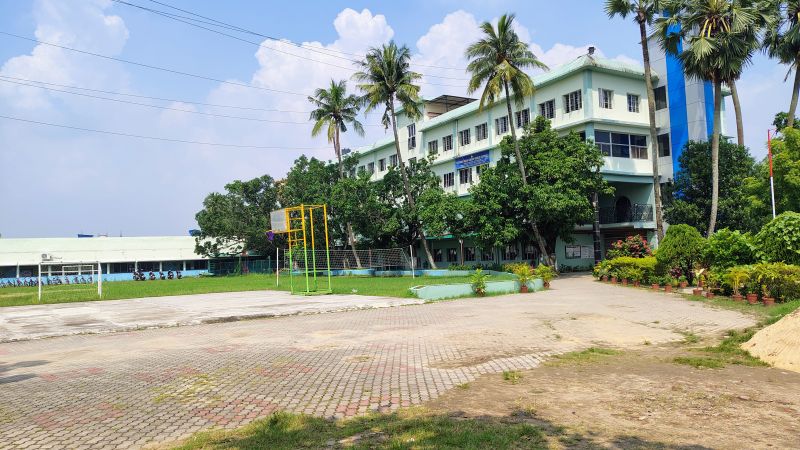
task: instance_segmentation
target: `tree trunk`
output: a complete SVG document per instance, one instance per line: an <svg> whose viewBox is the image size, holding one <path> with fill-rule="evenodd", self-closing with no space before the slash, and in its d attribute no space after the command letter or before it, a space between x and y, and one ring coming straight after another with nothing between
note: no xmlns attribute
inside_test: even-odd
<svg viewBox="0 0 800 450"><path fill-rule="evenodd" d="M798 97L800 94L800 59L799 57L795 64L795 79L793 87L792 97L788 113L788 119L787 125L790 129L794 127L794 121L798 103Z"/></svg>
<svg viewBox="0 0 800 450"><path fill-rule="evenodd" d="M398 161L398 165L400 170L408 203L413 215L413 222L418 222L416 215L415 201L412 193L409 179L401 153L395 115L394 102L393 96L388 103L390 110L396 153ZM432 255L421 227L418 227L418 236L431 268L436 269L437 267Z"/></svg>
<svg viewBox="0 0 800 450"><path fill-rule="evenodd" d="M504 85L509 124L514 144L515 156L517 160L524 187L528 185L527 175L516 135L516 130L507 80L504 80ZM531 217L531 227L541 253L545 260L547 265L554 267L554 263L550 258L545 242L539 231L538 226L535 221Z"/></svg>
<svg viewBox="0 0 800 450"><path fill-rule="evenodd" d="M711 151L712 177L712 189L711 208L709 222L708 236L711 236L715 231L719 197L719 154L721 123L721 107L722 95L721 82L718 78L714 78L714 120Z"/></svg>
<svg viewBox="0 0 800 450"><path fill-rule="evenodd" d="M737 141L738 145L743 146L745 145L744 138L744 133L742 115L740 103L740 98L739 98L735 80L729 80L728 85L731 90L732 97L735 115L736 124L737 130Z"/></svg>
<svg viewBox="0 0 800 450"><path fill-rule="evenodd" d="M656 231L657 238L660 243L663 240L664 232L661 191L659 168L659 159L658 138L656 124L656 115L655 98L652 80L652 72L647 38L646 25L644 21L639 21L642 51L645 74L645 79L648 101L648 108L650 135L652 154L651 158L652 162L653 180L655 213Z"/></svg>
<svg viewBox="0 0 800 450"><path fill-rule="evenodd" d="M340 131L337 123L337 127L335 131L335 137L334 142L335 150L338 161L338 166L340 179L344 179L344 174L341 154L340 139ZM361 262L356 250L355 239L351 223L347 220L346 225L346 229L350 246L358 268L362 268Z"/></svg>

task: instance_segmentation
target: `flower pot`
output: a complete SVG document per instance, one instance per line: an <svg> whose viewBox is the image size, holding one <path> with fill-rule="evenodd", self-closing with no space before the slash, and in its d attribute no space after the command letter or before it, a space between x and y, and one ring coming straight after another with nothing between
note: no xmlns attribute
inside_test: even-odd
<svg viewBox="0 0 800 450"><path fill-rule="evenodd" d="M602 278L601 278L603 282L607 282L608 280L608 276L602 276Z"/></svg>
<svg viewBox="0 0 800 450"><path fill-rule="evenodd" d="M754 305L758 303L758 294L754 293L748 293L746 297L747 301L749 304Z"/></svg>
<svg viewBox="0 0 800 450"><path fill-rule="evenodd" d="M704 286L703 280L698 280L698 287L703 288L701 287L705 287Z"/></svg>
<svg viewBox="0 0 800 450"><path fill-rule="evenodd" d="M660 285L656 283L655 283L651 285L651 289L655 291L661 290L660 289Z"/></svg>
<svg viewBox="0 0 800 450"><path fill-rule="evenodd" d="M775 303L775 299L771 297L763 297L763 299L762 300L765 307L769 307L774 305Z"/></svg>
<svg viewBox="0 0 800 450"><path fill-rule="evenodd" d="M612 276L611 278L611 282L612 284L616 284L617 282L617 278L616 276Z"/></svg>
<svg viewBox="0 0 800 450"><path fill-rule="evenodd" d="M485 291L483 290L476 290L476 295L479 297L484 297L485 295Z"/></svg>
<svg viewBox="0 0 800 450"><path fill-rule="evenodd" d="M680 283L680 288L683 289L688 287L688 283L687 281L683 281L681 282Z"/></svg>
<svg viewBox="0 0 800 450"><path fill-rule="evenodd" d="M672 285L665 285L664 288L664 292L667 293L671 293L672 291Z"/></svg>
<svg viewBox="0 0 800 450"><path fill-rule="evenodd" d="M520 285L520 293L528 293L529 291L528 285L523 283L523 284Z"/></svg>
<svg viewBox="0 0 800 450"><path fill-rule="evenodd" d="M714 292L708 291L705 296L709 299L713 299L715 296Z"/></svg>
<svg viewBox="0 0 800 450"><path fill-rule="evenodd" d="M692 294L695 296L702 296L703 292L704 291L700 288L695 288L694 290L693 288Z"/></svg>
<svg viewBox="0 0 800 450"><path fill-rule="evenodd" d="M550 287L550 282L545 281L544 283L543 281L543 286L545 289L549 289Z"/></svg>
<svg viewBox="0 0 800 450"><path fill-rule="evenodd" d="M628 284L628 279L623 278L622 280L622 284L623 286L627 286Z"/></svg>
<svg viewBox="0 0 800 450"><path fill-rule="evenodd" d="M732 299L737 302L742 302L744 301L744 297L740 294L734 294L733 296L732 294Z"/></svg>
<svg viewBox="0 0 800 450"><path fill-rule="evenodd" d="M640 286L640 282L638 281L634 281L633 284L633 286L638 288Z"/></svg>

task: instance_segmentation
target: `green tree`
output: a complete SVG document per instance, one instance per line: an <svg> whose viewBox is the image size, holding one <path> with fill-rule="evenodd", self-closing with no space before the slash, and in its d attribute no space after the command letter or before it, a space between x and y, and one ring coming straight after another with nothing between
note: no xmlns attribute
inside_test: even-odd
<svg viewBox="0 0 800 450"><path fill-rule="evenodd" d="M755 262L755 254L753 246L751 242L752 237L748 234L723 228L708 238L704 256L705 263L711 268L721 270L728 269L735 266L751 264Z"/></svg>
<svg viewBox="0 0 800 450"><path fill-rule="evenodd" d="M539 116L519 141L526 170L530 178L530 183L523 186L515 158L516 152L510 138L504 139L500 145L502 155L495 167L487 168L481 172L481 182L470 189L471 197L467 225L476 232L476 240L482 248L507 245L516 241L535 242L530 223L535 216L546 244L544 256L554 252L557 237L570 242L575 225L591 221L594 211L590 198L593 192L612 193L611 189L598 171L603 163L602 155L596 146L583 140L575 132L562 137L552 129L548 120Z"/></svg>
<svg viewBox="0 0 800 450"><path fill-rule="evenodd" d="M795 74L786 127L794 127L795 115L797 111L798 99L800 95L800 0L770 0L766 3L771 5L774 14L765 34L764 39L764 46L770 57L778 59L783 64L788 66L786 80L794 69Z"/></svg>
<svg viewBox="0 0 800 450"><path fill-rule="evenodd" d="M449 235L463 244L463 239L469 234L471 230L468 224L471 202L468 198L462 198L452 193L447 193L437 184L437 188L427 189L419 198L419 213L421 221L424 225L426 236L442 236ZM464 262L462 253L461 265Z"/></svg>
<svg viewBox="0 0 800 450"><path fill-rule="evenodd" d="M389 206L382 202L379 196L378 183L372 182L369 174L362 171L355 177L340 178L333 187L331 194L330 202L332 209L346 218L359 237L359 241L373 248L379 248L389 246L391 234L395 229L387 225L387 218L391 216Z"/></svg>
<svg viewBox="0 0 800 450"><path fill-rule="evenodd" d="M344 170L342 160L340 134L347 131L347 126L351 125L355 132L363 137L364 129L357 117L359 111L360 99L354 95L348 95L346 81L342 80L338 82L332 80L328 89L319 88L315 90L314 96L309 96L308 101L313 104L315 108L310 114L310 118L314 123L312 130L312 136L317 136L326 128L328 143L333 143L336 156L338 161L339 177L344 178ZM355 236L351 224L346 222L347 237L357 264L361 268L361 263L356 250Z"/></svg>
<svg viewBox="0 0 800 450"><path fill-rule="evenodd" d="M419 87L418 83L422 76L410 69L411 53L407 46L399 47L392 41L379 47L371 47L363 60L357 62L358 71L352 77L359 82L358 88L363 92L362 100L366 105L367 112L379 107L383 107L382 123L387 128L392 127L399 170L407 202L411 210L415 210L415 200L406 166L401 153L396 120L395 101L399 102L406 116L412 121L421 118ZM415 226L420 241L431 267L436 266L421 227Z"/></svg>
<svg viewBox="0 0 800 450"><path fill-rule="evenodd" d="M201 231L196 237L196 251L204 256L239 255L246 251L264 255L272 254L275 246L267 239L266 232L270 227L269 219L271 211L278 208L278 190L275 182L269 175L264 176L247 181L234 181L225 186L226 193L211 193L204 199L203 208L195 217Z"/></svg>
<svg viewBox="0 0 800 450"><path fill-rule="evenodd" d="M749 62L752 55L752 44L751 35L758 31L758 18L741 2L726 0L664 0L664 7L666 14L656 20L657 35L665 51L678 57L687 76L712 82L714 89L714 114L711 153L712 178L711 205L708 221L708 232L712 235L716 227L719 202L719 154L721 127L722 83L738 79L743 69Z"/></svg>
<svg viewBox="0 0 800 450"><path fill-rule="evenodd" d="M759 256L763 259L769 262L783 262L789 264L800 265L800 213L792 212L786 212L781 214L764 226L762 230L756 235L755 240Z"/></svg>
<svg viewBox="0 0 800 450"><path fill-rule="evenodd" d="M546 65L540 61L524 42L520 40L512 25L515 17L513 14L505 14L499 18L496 29L490 22L486 21L480 26L484 36L469 46L464 54L470 61L466 69L471 75L467 91L471 93L484 86L479 105L480 110L495 103L501 94L505 96L508 118L521 184L525 187L529 182L516 134L515 122L511 104L512 96L518 107L522 106L526 97L534 94L534 85L532 80L523 70L527 68L536 68L547 69ZM545 256L549 264L553 265L546 250L546 245L535 220L527 220L541 251Z"/></svg>
<svg viewBox="0 0 800 450"><path fill-rule="evenodd" d="M793 128L785 128L782 132L782 136L772 141L774 176L777 208L779 212L790 211L800 212L800 130Z"/></svg>
<svg viewBox="0 0 800 450"><path fill-rule="evenodd" d="M677 224L675 225L670 225L666 233L663 241L656 252L657 261L664 267L669 270L674 269L679 269L682 275L686 277L691 283L694 275L693 270L696 264L702 261L705 253L706 241L695 228L685 224Z"/></svg>
<svg viewBox="0 0 800 450"><path fill-rule="evenodd" d="M655 197L656 231L659 242L664 236L663 217L661 197L661 184L659 172L657 141L658 142L656 119L655 94L653 89L651 64L647 37L648 33L647 27L652 25L656 14L660 12L660 0L605 0L605 11L609 17L619 16L623 18L630 16L638 26L644 66L647 95L652 155L653 184Z"/></svg>
<svg viewBox="0 0 800 450"><path fill-rule="evenodd" d="M783 130L785 128L789 127L788 113L784 112L780 112L775 115L775 117L773 122L773 126L779 131ZM798 121L797 117L794 117L793 123L799 122Z"/></svg>
<svg viewBox="0 0 800 450"><path fill-rule="evenodd" d="M679 160L679 169L672 184L666 184L664 191L664 210L666 221L673 224L685 223L690 225L707 234L707 219L711 209L711 176L712 168L710 155L712 145L707 142L690 141L685 146ZM748 180L756 175L755 163L746 148L723 140L719 148L719 190L721 198L718 211L718 222L721 227L744 231L756 231L769 219L763 215L763 211L753 205L749 195Z"/></svg>

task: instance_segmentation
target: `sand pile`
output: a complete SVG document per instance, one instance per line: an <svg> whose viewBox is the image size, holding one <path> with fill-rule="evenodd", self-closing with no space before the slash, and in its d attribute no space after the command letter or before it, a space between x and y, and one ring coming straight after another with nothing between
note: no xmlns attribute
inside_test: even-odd
<svg viewBox="0 0 800 450"><path fill-rule="evenodd" d="M800 372L800 308L775 323L759 331L747 342L742 344L742 348L748 351L753 355L779 368Z"/></svg>

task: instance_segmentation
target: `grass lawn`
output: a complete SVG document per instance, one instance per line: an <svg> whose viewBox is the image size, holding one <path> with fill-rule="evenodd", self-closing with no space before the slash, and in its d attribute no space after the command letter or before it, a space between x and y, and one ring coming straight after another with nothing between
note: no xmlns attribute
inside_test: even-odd
<svg viewBox="0 0 800 450"><path fill-rule="evenodd" d="M58 303L180 295L223 292L234 292L264 290L290 290L288 275L281 275L280 285L276 286L274 275L253 274L244 276L232 276L185 278L180 280L122 281L103 283L103 299L97 299L96 285L72 285L44 286L42 303ZM409 288L418 285L468 283L470 278L461 276L445 276L437 277L332 277L332 286L334 294L354 294L399 297L411 297ZM0 288L0 307L37 304L37 287L32 287ZM490 280L512 279L513 275L493 275ZM328 281L324 278L319 278L318 282L321 286ZM295 283L301 283L301 277L295 277Z"/></svg>
<svg viewBox="0 0 800 450"><path fill-rule="evenodd" d="M544 432L530 424L492 419L460 419L426 413L423 409L411 408L394 414L372 415L340 421L333 421L309 416L284 413L277 413L266 419L258 421L236 430L204 432L196 434L178 449L183 450L210 449L290 449L346 448L361 449L387 448L396 449L417 448L436 449L519 448L543 449L547 448Z"/></svg>

